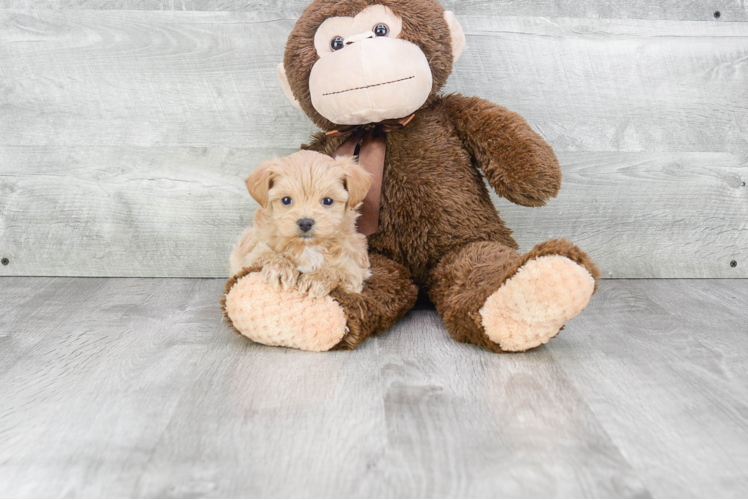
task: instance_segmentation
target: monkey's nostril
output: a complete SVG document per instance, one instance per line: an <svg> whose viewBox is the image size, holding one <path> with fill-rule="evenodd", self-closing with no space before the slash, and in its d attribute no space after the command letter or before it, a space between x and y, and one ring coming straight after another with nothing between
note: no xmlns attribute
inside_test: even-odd
<svg viewBox="0 0 748 500"><path fill-rule="evenodd" d="M313 219L305 218L303 219L299 219L297 222L298 227L305 233L309 231L314 226L315 222Z"/></svg>

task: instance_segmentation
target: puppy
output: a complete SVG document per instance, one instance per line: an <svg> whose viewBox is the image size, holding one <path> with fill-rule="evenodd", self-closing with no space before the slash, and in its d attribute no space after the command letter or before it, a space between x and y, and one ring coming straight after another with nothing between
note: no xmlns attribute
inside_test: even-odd
<svg viewBox="0 0 748 500"><path fill-rule="evenodd" d="M247 228L236 243L230 257L229 268L232 276L246 267L262 266L261 275L267 283L279 288L288 289L295 286L301 291L317 297L325 296L338 286L347 292L360 293L364 282L370 276L366 237L356 232L355 223L358 214L357 210L372 183L369 174L350 157L333 158L313 151L299 151L289 156L268 161L260 165L246 180L247 190L260 206L255 213L253 226Z"/></svg>

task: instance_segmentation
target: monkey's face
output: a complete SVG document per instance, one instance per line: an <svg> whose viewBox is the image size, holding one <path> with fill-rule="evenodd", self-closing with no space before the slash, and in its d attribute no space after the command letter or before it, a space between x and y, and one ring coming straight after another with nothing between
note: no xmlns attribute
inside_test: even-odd
<svg viewBox="0 0 748 500"><path fill-rule="evenodd" d="M387 7L373 4L354 17L329 17L318 29L315 35L315 48L320 58L313 66L309 82L309 88L313 106L323 116L335 124L356 125L389 119L405 117L420 108L426 101L432 89L432 74L427 60L422 50L416 45L398 37L402 30L402 20Z"/></svg>
<svg viewBox="0 0 748 500"><path fill-rule="evenodd" d="M279 66L278 73L287 96L323 128L330 128L334 125L357 125L405 117L421 108L445 83L453 62L461 53L465 44L464 35L451 12L444 12L436 1L386 0L357 9L353 5L361 5L362 0L334 3L323 0L317 0L307 10L297 24L287 46L285 64Z"/></svg>

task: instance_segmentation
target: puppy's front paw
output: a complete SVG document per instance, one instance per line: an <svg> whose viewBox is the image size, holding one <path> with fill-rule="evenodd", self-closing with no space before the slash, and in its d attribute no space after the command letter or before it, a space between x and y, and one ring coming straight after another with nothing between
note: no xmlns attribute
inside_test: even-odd
<svg viewBox="0 0 748 500"><path fill-rule="evenodd" d="M361 281L348 280L341 285L341 288L346 292L354 294L360 294L363 289L363 282Z"/></svg>
<svg viewBox="0 0 748 500"><path fill-rule="evenodd" d="M305 273L300 276L297 285L300 292L307 293L313 297L322 297L326 296L337 286L337 282L329 275L322 273Z"/></svg>
<svg viewBox="0 0 748 500"><path fill-rule="evenodd" d="M299 273L295 266L289 261L285 259L273 259L263 266L261 274L264 281L277 289L282 288L286 291L295 285L299 275Z"/></svg>

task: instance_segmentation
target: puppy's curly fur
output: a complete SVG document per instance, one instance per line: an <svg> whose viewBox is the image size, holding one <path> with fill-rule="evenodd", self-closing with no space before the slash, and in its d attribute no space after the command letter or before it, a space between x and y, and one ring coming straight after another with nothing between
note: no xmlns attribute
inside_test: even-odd
<svg viewBox="0 0 748 500"><path fill-rule="evenodd" d="M230 276L237 275L243 268L262 267L261 275L268 284L285 289L295 287L316 297L326 296L338 286L348 293L361 293L364 281L370 276L366 237L356 232L355 222L359 214L357 210L370 187L370 175L350 157L335 158L311 151L300 151L289 156L268 161L259 166L246 180L248 191L260 206L254 216L254 225L247 228L234 246L229 263Z"/></svg>

